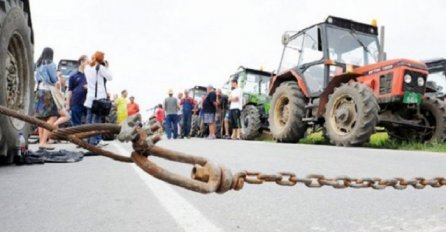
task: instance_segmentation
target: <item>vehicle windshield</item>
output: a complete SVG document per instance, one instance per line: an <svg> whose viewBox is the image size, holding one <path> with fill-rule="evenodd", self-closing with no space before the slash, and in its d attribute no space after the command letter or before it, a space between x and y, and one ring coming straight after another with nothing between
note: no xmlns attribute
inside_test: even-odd
<svg viewBox="0 0 446 232"><path fill-rule="evenodd" d="M193 97L196 102L201 102L201 97L206 95L207 94L206 90L201 89L197 88L194 88L189 90L189 96Z"/></svg>
<svg viewBox="0 0 446 232"><path fill-rule="evenodd" d="M75 73L78 69L78 65L76 61L61 61L59 64L59 71L66 77L68 77Z"/></svg>
<svg viewBox="0 0 446 232"><path fill-rule="evenodd" d="M327 34L329 50L329 58L337 62L338 63L349 64L357 66L362 66L378 62L379 48L377 37L373 35L335 27L327 27Z"/></svg>
<svg viewBox="0 0 446 232"><path fill-rule="evenodd" d="M254 73L249 73L249 71L246 75L246 82L244 88L244 92L255 94L260 94L267 95L268 93L268 88L270 77L269 75L258 74Z"/></svg>
<svg viewBox="0 0 446 232"><path fill-rule="evenodd" d="M228 80L222 87L221 89L223 94L228 95L229 95L231 90L230 83Z"/></svg>
<svg viewBox="0 0 446 232"><path fill-rule="evenodd" d="M438 72L433 72L428 75L427 80L427 81L431 81L435 82L437 89L438 93L437 94L438 96L442 96L445 95L446 87L446 75L444 71L436 71Z"/></svg>

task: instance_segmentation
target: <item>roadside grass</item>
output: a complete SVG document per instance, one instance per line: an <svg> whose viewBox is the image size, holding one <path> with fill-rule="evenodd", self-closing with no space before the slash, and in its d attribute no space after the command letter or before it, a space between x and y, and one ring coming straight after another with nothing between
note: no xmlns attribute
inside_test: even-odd
<svg viewBox="0 0 446 232"><path fill-rule="evenodd" d="M425 143L407 142L400 142L390 139L386 132L380 132L372 135L369 143L364 146L366 147L380 149L385 149L408 150L422 151L441 152L446 152L446 143L429 143L423 144ZM300 144L324 144L328 145L330 143L323 138L322 132L315 132L317 133L312 133L308 135L304 138L299 141ZM271 135L266 134L262 135L260 140L267 141L272 141Z"/></svg>

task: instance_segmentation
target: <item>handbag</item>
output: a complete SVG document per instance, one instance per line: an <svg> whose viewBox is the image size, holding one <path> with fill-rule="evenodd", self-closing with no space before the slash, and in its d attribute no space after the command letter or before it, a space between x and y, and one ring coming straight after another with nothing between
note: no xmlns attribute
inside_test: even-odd
<svg viewBox="0 0 446 232"><path fill-rule="evenodd" d="M110 112L112 107L112 102L108 99L96 99L97 97L98 74L100 66L101 65L97 65L96 68L96 73L97 79L96 77L95 92L95 100L93 100L91 110L93 114L98 114L96 115L104 116L109 115ZM106 85L106 80L104 77L104 87L106 92L107 92Z"/></svg>

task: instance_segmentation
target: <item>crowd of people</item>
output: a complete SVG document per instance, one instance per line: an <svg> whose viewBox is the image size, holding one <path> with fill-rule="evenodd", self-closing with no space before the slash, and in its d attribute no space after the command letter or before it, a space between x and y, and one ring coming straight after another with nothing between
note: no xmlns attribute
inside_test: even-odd
<svg viewBox="0 0 446 232"><path fill-rule="evenodd" d="M78 59L78 70L66 78L53 62L54 52L52 48L45 48L37 61L35 70L36 88L34 103L35 117L39 118L56 127L62 126L78 126L84 124L111 122L121 124L129 117L139 113L140 109L133 96L128 99L128 90L122 90L119 96L115 94L112 100L107 90L107 82L113 79L104 53L98 50L90 57L83 55ZM175 96L172 89L168 90L168 96L163 103L157 106L154 116L159 123L164 126L165 132L168 139L190 138L192 133L192 125L193 115L198 116L199 128L197 135L211 139L222 138L240 140L240 117L242 106L242 92L238 86L237 78L231 81L232 90L229 96L224 95L220 89L215 89L211 84L207 88L207 94L196 100L187 90ZM49 132L43 128L38 128L39 142L39 149L53 150L54 148L51 144L57 142L49 139ZM111 116L114 112L116 120L105 115L97 112L95 103L99 99L107 99L113 107ZM88 143L97 146L102 146L106 145L100 135L88 138ZM216 124L221 125L218 130Z"/></svg>
<svg viewBox="0 0 446 232"><path fill-rule="evenodd" d="M78 60L78 70L73 74L68 77L68 83L53 61L54 53L53 49L49 48L45 48L37 61L35 70L36 88L36 92L34 100L34 111L35 117L39 118L56 127L66 124L73 126L78 126L84 123L102 123L106 122L106 116L95 111L94 105L96 100L101 99L106 99L111 102L113 107L117 114L116 123L122 123L129 116L135 115L140 111L134 97L130 97L130 102L126 102L128 94L126 90L122 91L119 97L116 94L112 102L106 87L107 81L111 81L113 78L103 52L99 51L95 52L90 58L83 54ZM49 144L56 142L49 139L49 131L38 127L39 143L39 149L53 150L55 148ZM88 138L88 143L97 146L103 146L107 144L103 142L101 135Z"/></svg>
<svg viewBox="0 0 446 232"><path fill-rule="evenodd" d="M186 89L183 93L178 93L177 97L174 97L174 93L172 89L168 89L168 95L163 104L159 104L156 108L154 116L159 123L164 125L167 138L172 139L190 138L192 131L191 131L193 114L198 117L199 127L198 136L206 137L208 139L213 139L220 138L238 140L240 139L240 131L241 125L240 118L241 114L243 97L241 89L239 88L237 79L231 80L231 92L228 97L222 93L221 89L215 89L211 84L207 88L207 94L198 99L194 99ZM217 125L221 126L217 130Z"/></svg>

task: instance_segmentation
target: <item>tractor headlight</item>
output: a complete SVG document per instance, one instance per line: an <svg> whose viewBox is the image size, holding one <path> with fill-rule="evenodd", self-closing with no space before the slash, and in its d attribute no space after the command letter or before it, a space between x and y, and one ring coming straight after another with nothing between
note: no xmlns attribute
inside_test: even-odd
<svg viewBox="0 0 446 232"><path fill-rule="evenodd" d="M406 74L404 77L404 82L408 84L410 84L412 81L412 76L410 74Z"/></svg>
<svg viewBox="0 0 446 232"><path fill-rule="evenodd" d="M424 86L425 82L425 81L423 77L418 77L417 82L418 86L420 86L420 87Z"/></svg>

